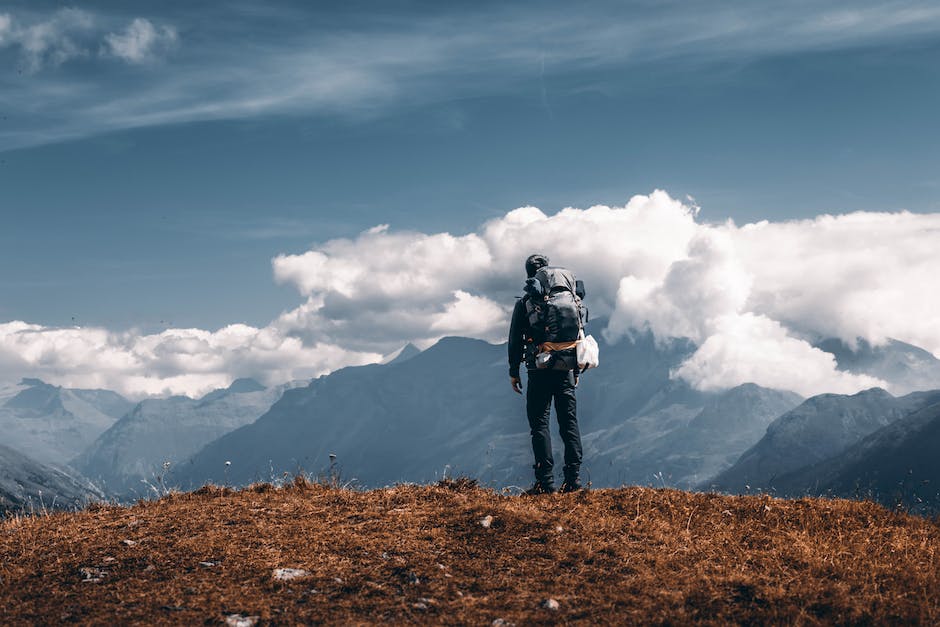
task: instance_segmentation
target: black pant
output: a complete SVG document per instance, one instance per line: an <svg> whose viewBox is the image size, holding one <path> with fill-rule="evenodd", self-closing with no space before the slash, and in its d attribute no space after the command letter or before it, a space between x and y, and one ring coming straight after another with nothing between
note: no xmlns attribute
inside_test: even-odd
<svg viewBox="0 0 940 627"><path fill-rule="evenodd" d="M526 405L535 462L535 470L536 480L544 484L553 484L553 458L549 427L551 402L554 401L560 434L564 444L565 480L577 478L582 459L582 449L577 417L577 407L573 371L557 370L528 370Z"/></svg>

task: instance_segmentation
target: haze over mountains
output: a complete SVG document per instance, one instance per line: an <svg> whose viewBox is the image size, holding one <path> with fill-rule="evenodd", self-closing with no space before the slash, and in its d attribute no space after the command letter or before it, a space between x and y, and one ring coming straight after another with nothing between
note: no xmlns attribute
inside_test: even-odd
<svg viewBox="0 0 940 627"><path fill-rule="evenodd" d="M706 487L732 492L773 488L776 478L806 466L815 464L839 454L863 438L935 401L938 393L918 392L896 398L884 390L876 388L853 395L824 394L812 398L773 421L760 441L744 453L734 465L716 476Z"/></svg>
<svg viewBox="0 0 940 627"><path fill-rule="evenodd" d="M913 345L889 338L883 346L875 346L863 339L859 339L853 348L841 340L829 338L814 345L836 357L839 369L857 374L866 374L890 383L892 394L906 394L913 391L934 389L940 387L940 361L929 352Z"/></svg>
<svg viewBox="0 0 940 627"><path fill-rule="evenodd" d="M290 391L259 420L218 439L177 470L175 478L188 488L208 479L238 483L270 478L300 469L322 473L329 464L329 454L335 454L345 476L366 485L381 485L398 481L429 481L448 472L467 474L497 485L528 483L531 476L528 431L521 398L507 393L505 347L473 340L447 337L432 348L403 362L346 369L312 382L309 387ZM651 483L691 487L726 468L764 435L765 428L777 417L798 405L801 399L795 394L746 385L719 393L702 393L669 375L695 348L688 342L675 341L658 345L649 333L612 346L602 341L602 367L583 376L579 392L579 411L585 447L584 475L596 486Z"/></svg>
<svg viewBox="0 0 940 627"><path fill-rule="evenodd" d="M940 411L940 392L934 392L922 398L918 409L868 435L836 455L816 464L806 466L777 478L774 483L779 495L800 496L806 494L829 494L853 498L863 497L875 499L889 506L898 504L919 512L940 512Z"/></svg>
<svg viewBox="0 0 940 627"><path fill-rule="evenodd" d="M103 499L105 494L89 482L64 469L43 464L9 447L0 445L0 517L7 512L17 511L38 512L57 509L71 509L83 506L89 502Z"/></svg>
<svg viewBox="0 0 940 627"><path fill-rule="evenodd" d="M72 466L97 482L110 493L147 492L147 484L153 484L158 476L165 474L164 464L173 465L195 453L205 445L228 432L257 419L288 389L301 383L295 383L267 388L253 379L237 379L227 388L213 391L199 399L177 396L161 399L148 399L140 402L94 441L72 462Z"/></svg>
<svg viewBox="0 0 940 627"><path fill-rule="evenodd" d="M15 477L35 463L70 464L108 494L128 499L146 495L160 475L168 485L191 489L208 481L233 484L276 479L301 470L315 474L329 472L332 454L342 478L367 487L403 481L422 482L463 473L495 486L523 486L531 481L531 455L523 399L509 390L505 346L451 336L422 352L409 345L380 364L347 368L309 382L267 388L248 378L199 398L173 397L132 402L106 390L70 390L30 379L0 390L0 417L5 443L35 459L0 457L0 471ZM585 452L584 478L596 487L635 484L741 491L772 488L796 495L823 488L843 494L848 481L877 458L881 475L864 475L875 493L896 469L885 461L891 442L903 448L917 444L906 436L917 428L931 434L927 419L905 421L906 417L928 407L935 396L920 392L897 398L880 388L849 395L825 394L804 400L794 393L747 384L719 392L700 392L672 374L696 347L680 339L658 344L649 333L611 345L601 339L601 368L584 374L579 387L579 412ZM860 344L855 351L839 341L829 340L819 343L838 358L840 368L885 379L898 391L940 380L940 362L926 351L895 341L881 347ZM64 502L76 502L59 475L44 470L50 490L62 490ZM853 447L887 427L894 429L857 452ZM555 436L556 464L561 465L560 439ZM924 456L925 477L937 463ZM87 485L84 479L69 470L76 485Z"/></svg>
<svg viewBox="0 0 940 627"><path fill-rule="evenodd" d="M81 452L118 419L133 407L133 403L112 391L70 389L54 386L35 379L24 378L19 385L5 388L0 399L0 431L3 435L2 443L42 462L63 464Z"/></svg>

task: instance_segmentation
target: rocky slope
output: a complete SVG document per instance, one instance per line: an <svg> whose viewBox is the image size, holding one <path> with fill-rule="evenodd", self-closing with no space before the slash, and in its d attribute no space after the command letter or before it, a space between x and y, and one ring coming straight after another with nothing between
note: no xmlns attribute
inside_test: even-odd
<svg viewBox="0 0 940 627"><path fill-rule="evenodd" d="M48 510L80 508L89 502L103 498L103 494L94 486L71 471L43 464L20 453L6 446L0 445L0 515L13 512L37 513Z"/></svg>
<svg viewBox="0 0 940 627"><path fill-rule="evenodd" d="M811 494L825 494L854 498L872 498L888 506L899 506L921 513L940 513L940 392L932 395L929 404L878 430L834 457L779 477L775 483L780 493L792 496Z"/></svg>
<svg viewBox="0 0 940 627"><path fill-rule="evenodd" d="M882 389L875 388L852 395L823 394L809 399L772 422L763 438L741 456L732 466L705 483L702 487L731 492L774 489L776 478L800 468L820 462L840 453L863 438L929 403L933 395L928 392L918 392L897 398Z"/></svg>

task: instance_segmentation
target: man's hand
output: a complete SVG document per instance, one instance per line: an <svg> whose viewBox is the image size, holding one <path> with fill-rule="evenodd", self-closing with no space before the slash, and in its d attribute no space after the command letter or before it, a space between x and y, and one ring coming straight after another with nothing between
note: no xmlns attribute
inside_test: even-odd
<svg viewBox="0 0 940 627"><path fill-rule="evenodd" d="M522 394L521 378L517 377L510 377L511 386L514 391L519 394Z"/></svg>

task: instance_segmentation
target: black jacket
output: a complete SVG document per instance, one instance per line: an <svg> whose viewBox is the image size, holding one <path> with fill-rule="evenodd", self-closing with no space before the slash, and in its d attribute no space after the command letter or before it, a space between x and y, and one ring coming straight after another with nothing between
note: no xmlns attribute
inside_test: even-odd
<svg viewBox="0 0 940 627"><path fill-rule="evenodd" d="M514 307L511 320L508 343L509 373L511 377L519 377L521 363L526 357L526 347L531 336L531 331L525 305L525 297L517 299Z"/></svg>

